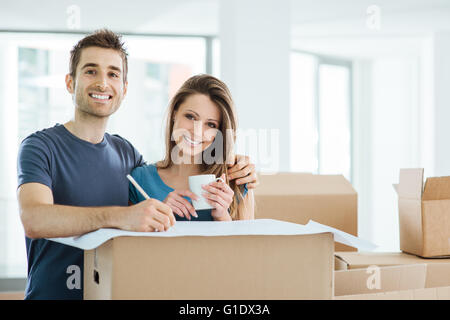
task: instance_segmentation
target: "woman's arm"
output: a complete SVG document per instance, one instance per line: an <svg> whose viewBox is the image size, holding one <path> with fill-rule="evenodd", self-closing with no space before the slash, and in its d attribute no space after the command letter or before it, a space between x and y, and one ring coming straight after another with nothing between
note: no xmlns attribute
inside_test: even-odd
<svg viewBox="0 0 450 320"><path fill-rule="evenodd" d="M255 219L255 213L254 211L255 207L253 190L249 189L243 200L239 203L238 208L238 219L241 220L250 220Z"/></svg>

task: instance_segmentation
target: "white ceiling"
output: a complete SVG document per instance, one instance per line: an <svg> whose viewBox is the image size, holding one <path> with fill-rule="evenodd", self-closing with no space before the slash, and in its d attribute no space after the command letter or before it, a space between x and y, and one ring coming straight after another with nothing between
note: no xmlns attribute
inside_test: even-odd
<svg viewBox="0 0 450 320"><path fill-rule="evenodd" d="M220 0L131 0L125 1L93 0L0 0L0 29L27 29L66 30L67 7L75 3L81 10L81 26L84 31L106 26L122 32L176 32L206 34L216 34L218 30L218 13ZM366 9L374 3L381 8L382 24L381 32L401 34L415 34L432 30L450 30L450 0L314 0L290 0L291 4L292 32L294 36L323 36L368 34L372 31L365 27Z"/></svg>
<svg viewBox="0 0 450 320"><path fill-rule="evenodd" d="M214 0L132 0L122 1L100 0L38 0L0 0L0 29L10 29L31 30L35 29L46 30L67 30L67 8L74 4L80 7L81 15L81 30L91 30L106 27L116 31L125 32L161 32L168 33L172 31L179 33L192 33L190 29L200 30L204 27L202 34L210 34L212 29L216 30L217 7L218 3ZM213 17L212 27L209 21Z"/></svg>
<svg viewBox="0 0 450 320"><path fill-rule="evenodd" d="M400 45L404 48L415 47L414 40L427 35L434 31L450 31L450 0L278 0L291 2L291 34L294 47L306 49L319 49L328 52L332 43L339 43L341 50L334 53L345 55L351 54L352 48L357 47L361 50L367 49L369 56L374 42L376 48L390 52ZM81 10L81 30L92 30L104 27L120 32L196 34L213 35L218 34L220 0L134 0L122 1L100 0L0 0L0 29L43 30L67 31L67 7L75 3ZM381 9L381 22L379 30L369 29L366 25L368 7L375 4ZM376 39L371 46L367 46L368 39Z"/></svg>

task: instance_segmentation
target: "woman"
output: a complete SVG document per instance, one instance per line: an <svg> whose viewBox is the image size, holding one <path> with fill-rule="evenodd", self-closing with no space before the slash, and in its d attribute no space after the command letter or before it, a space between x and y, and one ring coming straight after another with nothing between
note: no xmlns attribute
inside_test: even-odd
<svg viewBox="0 0 450 320"><path fill-rule="evenodd" d="M215 77L208 75L198 75L192 77L185 82L172 99L169 107L166 128L166 152L164 160L160 161L155 164L139 167L132 171L133 178L139 183L149 196L168 204L177 216L177 220L206 220L225 221L248 219L254 219L254 199L252 190L247 189L247 185L238 185L239 180L229 180L228 164L233 163L235 158L233 153L237 123L236 115L231 95L226 85ZM198 196L189 191L188 176L213 173L216 177L221 177L223 181L213 182L202 187L204 191L203 195L213 209L195 211L191 199L197 200ZM130 202L135 203L145 200L130 183ZM240 178L248 174L248 170L239 170L234 167L230 169Z"/></svg>

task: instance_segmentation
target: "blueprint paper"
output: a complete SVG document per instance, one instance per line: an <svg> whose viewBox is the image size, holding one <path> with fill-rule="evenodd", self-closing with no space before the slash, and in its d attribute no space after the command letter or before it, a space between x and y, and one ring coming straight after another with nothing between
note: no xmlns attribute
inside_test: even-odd
<svg viewBox="0 0 450 320"><path fill-rule="evenodd" d="M344 232L340 230L318 223L312 220L310 220L306 226L309 230L316 230L317 233L324 232L332 232L334 235L334 241L353 247L363 251L370 251L374 250L377 246L370 242L359 238L350 234Z"/></svg>
<svg viewBox="0 0 450 320"><path fill-rule="evenodd" d="M163 232L135 232L116 229L101 229L77 237L57 238L49 238L49 240L86 250L90 250L96 248L110 239L122 236L167 237L200 236L225 236L248 235L295 235L314 234L328 232L332 232L335 236L336 241L358 248L361 246L365 249L368 243L344 232L316 223L304 225L269 219L256 219L254 220L246 220L225 222L195 221L179 221L167 231Z"/></svg>

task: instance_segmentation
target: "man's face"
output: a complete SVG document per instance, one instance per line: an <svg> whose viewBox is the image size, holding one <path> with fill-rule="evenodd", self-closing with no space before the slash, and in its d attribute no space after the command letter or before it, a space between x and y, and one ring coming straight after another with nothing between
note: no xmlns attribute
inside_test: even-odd
<svg viewBox="0 0 450 320"><path fill-rule="evenodd" d="M69 92L73 95L76 111L86 115L102 118L108 117L118 109L127 91L127 84L123 80L123 62L120 53L116 50L97 47L89 47L82 50L79 63L76 70L76 76L74 80L70 75L66 75L66 85Z"/></svg>

